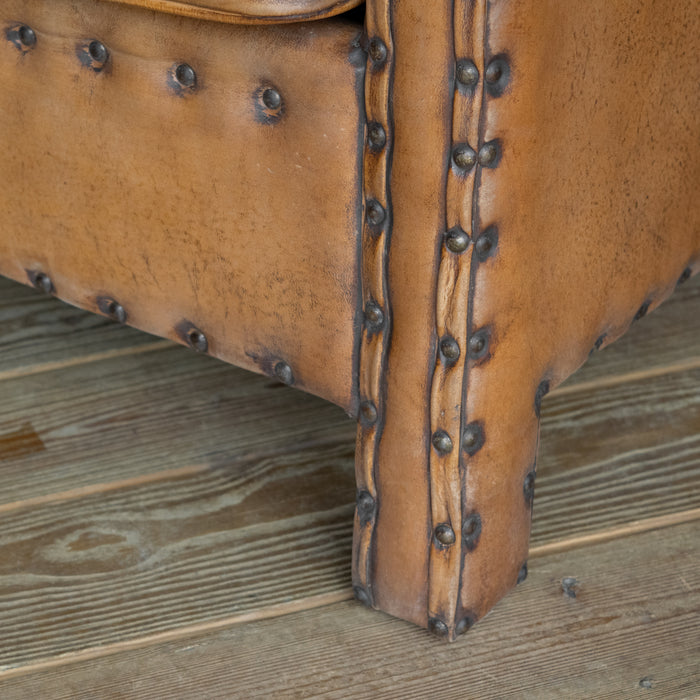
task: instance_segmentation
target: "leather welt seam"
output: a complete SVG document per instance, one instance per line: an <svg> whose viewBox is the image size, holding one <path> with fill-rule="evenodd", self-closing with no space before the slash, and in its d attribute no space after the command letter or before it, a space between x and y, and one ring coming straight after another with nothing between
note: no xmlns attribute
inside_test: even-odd
<svg viewBox="0 0 700 700"><path fill-rule="evenodd" d="M386 399L385 372L391 332L391 308L388 283L388 255L392 224L392 211L390 187L394 128L391 102L394 72L394 48L391 27L391 3L386 2L367 8L367 29L366 48L368 55L365 82L365 140L363 166L363 208L361 270L362 326L360 344L359 395L360 402L357 445L356 474L358 489L358 505L356 510L353 561L353 583L356 595L372 606L375 598L372 582L374 551L374 534L381 511L381 497L377 484L377 465L379 445L383 431Z"/></svg>
<svg viewBox="0 0 700 700"><path fill-rule="evenodd" d="M466 515L464 454L461 448L461 437L465 420L466 392L468 367L469 307L473 293L474 256L472 255L479 168L473 160L478 146L483 106L483 82L469 80L475 69L483 76L483 56L485 0L454 0L452 7L452 79L449 86L452 91L451 123L448 127L450 142L446 162L444 231L437 232L439 243L439 261L435 302L435 318L438 343L431 384L430 399L431 439L429 473L432 534L430 549L428 600L428 617L430 626L453 637L471 614L461 609L460 597L466 548L462 530Z"/></svg>
<svg viewBox="0 0 700 700"><path fill-rule="evenodd" d="M475 149L477 153L484 136L487 104L487 99L484 87L484 78L486 70L488 46L488 14L489 0L478 0L480 19L478 31L480 42L478 56L478 67L481 78L479 85L481 91L476 123L476 134ZM469 289L467 297L467 321L466 325L467 337L471 338L474 333L473 317L479 259L473 254L470 263L470 272ZM479 197L482 169L477 165L475 169L475 178L471 201L471 214L472 248L480 233ZM473 511L467 490L468 464L469 455L462 451L463 466L462 471L462 499L463 519ZM463 425L467 425L472 419L468 412L468 398L470 374L468 362L464 378L462 399L463 415ZM464 577L466 572L468 551L464 549L461 554L462 558L459 583L458 606L463 607L463 595Z"/></svg>

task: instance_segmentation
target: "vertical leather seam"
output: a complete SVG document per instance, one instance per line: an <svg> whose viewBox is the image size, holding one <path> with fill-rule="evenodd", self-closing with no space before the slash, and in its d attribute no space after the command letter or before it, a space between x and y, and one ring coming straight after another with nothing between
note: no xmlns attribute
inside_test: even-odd
<svg viewBox="0 0 700 700"><path fill-rule="evenodd" d="M440 252L435 303L436 330L438 343L430 390L430 410L431 432L438 442L448 434L452 447L446 454L431 444L429 469L432 529L428 599L428 617L436 624L445 623L449 637L453 637L460 620L459 601L462 568L464 560L462 537L464 477L461 455L461 439L468 350L467 300L470 294L473 256L473 207L478 165L468 169L459 168L454 158L448 158L446 166L444 231L437 232ZM455 76L447 88L453 91L450 153L460 148L478 149L479 123L483 99L483 81L479 79L474 83L460 81L456 72L457 62L471 62L483 76L483 0L455 0L452 4L452 27L448 29L452 43L452 68ZM450 527L447 543L441 542L435 529Z"/></svg>
<svg viewBox="0 0 700 700"><path fill-rule="evenodd" d="M478 151L485 131L487 100L486 92L483 88L487 63L488 41L488 12L491 0L475 0L481 4L482 14L482 20L480 28L481 44L481 51L479 56L482 96L477 123L477 135L476 150ZM470 263L470 280L467 301L467 337L471 338L474 332L473 319L475 293L479 261L477 256L472 256ZM479 196L481 181L481 168L478 164L475 169L475 181L471 201L471 218L472 244L476 242L480 233ZM468 462L469 456L461 453L462 467L461 471L462 479L462 518L465 519L471 511L467 490ZM463 426L470 422L471 418L468 414L468 397L470 374L469 360L467 360L464 379L462 399L463 415ZM458 611L465 615L463 603L463 587L467 564L466 559L467 552L465 548L461 553L462 559L460 570L458 601Z"/></svg>
<svg viewBox="0 0 700 700"><path fill-rule="evenodd" d="M473 59L479 71L478 85L479 97L472 116L473 149L478 153L484 129L485 113L487 100L484 85L486 66L488 7L489 0L471 0L471 5L475 15L469 28L472 40L474 54ZM478 258L473 252L474 244L479 234L478 198L481 176L481 167L477 164L474 170L474 177L472 189L465 204L469 212L469 228L471 235L471 246L472 254L469 261L469 280L466 298L466 311L465 332L468 344L473 332L472 317ZM470 513L466 484L468 465L468 456L462 449L460 443L460 493L461 519L464 523ZM462 546L460 552L459 576L455 617L456 621L470 613L462 608L462 591L466 566L467 548ZM469 354L465 351L461 401L461 431L471 421L467 413L467 396L469 384ZM470 624L475 620L471 619Z"/></svg>
<svg viewBox="0 0 700 700"><path fill-rule="evenodd" d="M376 305L383 317L380 323L371 324L366 317L361 331L359 377L360 409L356 450L356 478L358 494L368 494L374 503L373 512L362 514L356 508L353 560L353 586L362 590L368 604L374 604L372 580L374 549L374 535L381 508L381 496L378 492L376 475L379 444L383 430L386 399L384 378L391 331L391 313L388 284L388 257L392 220L390 182L393 147L393 114L391 105L394 71L394 49L391 25L391 2L368 3L366 11L367 48L368 54L365 82L365 139L363 169L363 207L361 268L360 272L363 310L370 304ZM385 142L379 147L377 139L370 138L369 126L383 128ZM377 205L383 210L382 220L378 224L379 212Z"/></svg>

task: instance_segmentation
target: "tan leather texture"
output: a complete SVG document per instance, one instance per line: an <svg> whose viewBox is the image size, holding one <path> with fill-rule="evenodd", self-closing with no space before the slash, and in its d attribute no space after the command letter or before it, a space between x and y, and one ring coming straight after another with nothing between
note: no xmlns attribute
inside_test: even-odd
<svg viewBox="0 0 700 700"><path fill-rule="evenodd" d="M353 584L357 598L452 640L481 618L527 571L541 405L546 393L670 294L678 282L700 270L700 94L700 17L694 0L663 4L650 0L545 0L372 1L367 4L365 37L358 26L341 19L281 26L249 27L202 21L248 7L248 19L270 20L255 8L293 6L279 3L179 3L162 0L9 0L0 9L6 39L0 47L0 133L1 273L37 285L73 303L176 340L328 398L358 417ZM298 2L309 11L339 6Z"/></svg>
<svg viewBox="0 0 700 700"><path fill-rule="evenodd" d="M0 242L0 273L25 282L47 274L56 296L84 308L117 316L112 300L120 305L130 325L194 346L238 366L272 375L354 411L356 390L359 236L362 147L361 121L364 56L357 45L359 26L333 20L276 27L233 27L90 0L11 0L2 4L0 125L3 147L0 157L0 202L3 214ZM22 44L20 26L30 26L36 41L30 46ZM89 46L98 40L107 53L104 57L94 48Z"/></svg>
<svg viewBox="0 0 700 700"><path fill-rule="evenodd" d="M375 30L391 49L385 67L392 79L381 84L368 67L367 80L391 91L374 102L390 101L390 176L386 306L388 347L377 392L379 410L372 426L359 421L358 445L375 440L373 464L358 464L358 482L371 476L371 500L358 493L354 556L356 596L365 602L425 626L450 640L465 631L524 576L533 500L541 402L546 393L670 294L678 282L700 269L700 140L698 78L700 17L692 0L662 6L652 0L596 0L586 3L485 0L426 5L419 0L388 3L389 27L377 24ZM386 3L368 4L368 19L381 15ZM361 373L377 371L375 363L361 364Z"/></svg>
<svg viewBox="0 0 700 700"><path fill-rule="evenodd" d="M295 22L325 18L339 14L360 5L363 0L103 0L206 20L230 23L258 24Z"/></svg>
<svg viewBox="0 0 700 700"><path fill-rule="evenodd" d="M502 96L488 96L482 115L480 142L499 144L499 159L493 167L481 169L476 213L477 236L495 226L498 243L496 251L476 268L469 314L469 334L489 329L489 356L469 369L466 416L485 425L486 442L467 466L466 491L472 507L482 512L482 541L470 561L461 592L463 606L484 614L515 580L526 557L531 501L523 498L537 449L539 401L584 362L591 353L619 337L634 320L655 309L675 288L678 281L700 267L700 94L696 88L700 78L700 14L693 0L661 5L653 0L622 0L581 3L492 0L489 5L486 62L505 56L510 73Z"/></svg>

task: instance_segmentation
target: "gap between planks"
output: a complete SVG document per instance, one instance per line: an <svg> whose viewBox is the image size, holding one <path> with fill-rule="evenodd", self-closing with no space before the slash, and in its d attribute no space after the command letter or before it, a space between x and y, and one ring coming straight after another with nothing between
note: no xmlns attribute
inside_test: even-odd
<svg viewBox="0 0 700 700"><path fill-rule="evenodd" d="M87 648L21 666L0 671L0 681L70 664L106 657L124 651L139 649L256 621L273 618L326 606L351 600L353 596L351 588L347 590L311 596L290 602L271 605L262 609L183 627L110 644ZM700 508L689 510L634 522L582 536L569 538L559 541L530 548L529 558L535 558L586 546L590 546L650 531L684 524L700 520Z"/></svg>

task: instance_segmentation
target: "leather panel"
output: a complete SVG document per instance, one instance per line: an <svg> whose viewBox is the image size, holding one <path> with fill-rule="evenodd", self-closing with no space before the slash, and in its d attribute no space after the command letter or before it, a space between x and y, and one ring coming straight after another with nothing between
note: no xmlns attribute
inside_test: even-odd
<svg viewBox="0 0 700 700"><path fill-rule="evenodd" d="M2 5L0 124L0 204L3 214L0 242L0 273L25 282L38 271L49 274L58 297L98 313L109 311L105 298L121 303L130 325L182 342L191 326L205 334L210 354L250 370L272 374L281 361L292 370L279 372L280 378L355 411L361 151L361 110L364 62L355 26L333 20L279 27L239 27L210 23L102 2L10 0ZM91 63L85 51L94 38L110 52L104 66ZM176 68L185 62L196 72L192 88L177 83ZM21 48L16 29L23 22L35 31L35 46ZM265 89L277 90L281 104L265 105Z"/></svg>
<svg viewBox="0 0 700 700"><path fill-rule="evenodd" d="M584 363L590 353L618 338L635 319L652 310L673 291L679 279L700 267L700 96L698 92L700 16L693 0L662 4L649 0L597 0L585 3L490 0L486 62L505 56L511 71L504 94L487 95L481 142L499 142L501 155L495 166L481 169L478 196L478 235L492 225L498 229L498 246L494 254L476 268L469 330L491 329L489 358L469 370L466 414L485 425L486 445L467 464L466 494L484 520L480 543L470 558L462 590L463 606L484 614L515 582L526 555L532 501L527 498L527 474L533 470L538 438L538 405L543 396Z"/></svg>

